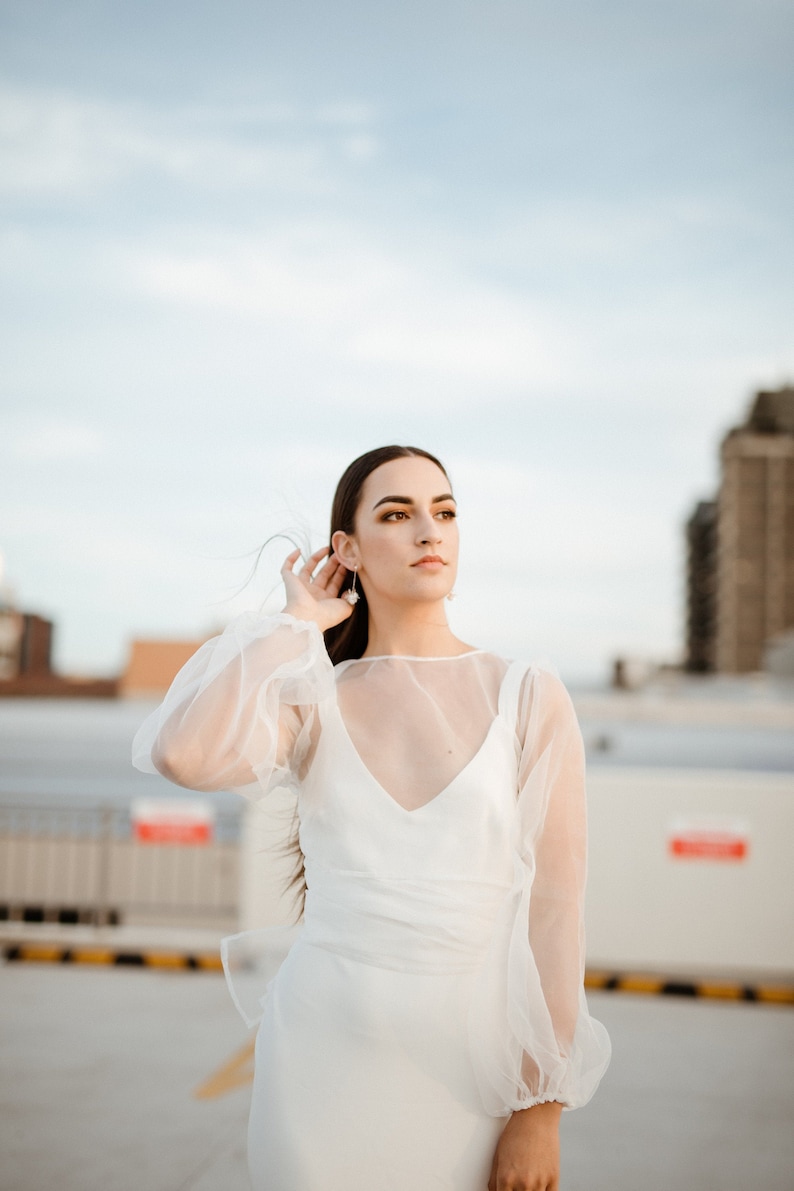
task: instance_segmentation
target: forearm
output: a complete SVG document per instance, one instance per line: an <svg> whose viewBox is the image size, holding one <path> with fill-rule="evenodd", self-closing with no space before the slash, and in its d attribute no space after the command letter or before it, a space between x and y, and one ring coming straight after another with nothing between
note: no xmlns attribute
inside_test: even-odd
<svg viewBox="0 0 794 1191"><path fill-rule="evenodd" d="M136 742L140 753L149 755L154 768L172 781L192 788L207 789L246 784L254 780L252 765L275 764L279 743L281 704L316 702L327 690L331 668L316 627L285 617L263 618L249 613L231 624L222 636L207 643L175 679L161 708L146 722Z"/></svg>
<svg viewBox="0 0 794 1191"><path fill-rule="evenodd" d="M494 1158L488 1191L557 1191L559 1183L559 1122L563 1105L558 1102L544 1102L528 1108L516 1111L511 1116L500 1138Z"/></svg>

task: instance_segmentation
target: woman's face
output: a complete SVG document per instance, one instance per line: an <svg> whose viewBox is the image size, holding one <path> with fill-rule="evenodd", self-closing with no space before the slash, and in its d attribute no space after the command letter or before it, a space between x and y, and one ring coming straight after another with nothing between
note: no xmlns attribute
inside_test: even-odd
<svg viewBox="0 0 794 1191"><path fill-rule="evenodd" d="M352 570L357 564L359 579L370 601L379 597L400 601L434 601L444 598L453 587L457 571L459 542L455 500L451 493L449 480L438 466L420 455L394 459L375 469L363 484L352 536L339 532L333 535L334 550L343 563Z"/></svg>

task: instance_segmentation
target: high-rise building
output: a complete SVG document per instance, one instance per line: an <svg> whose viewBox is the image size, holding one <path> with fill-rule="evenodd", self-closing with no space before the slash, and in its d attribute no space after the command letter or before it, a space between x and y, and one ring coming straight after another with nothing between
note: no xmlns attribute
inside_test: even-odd
<svg viewBox="0 0 794 1191"><path fill-rule="evenodd" d="M700 501L686 525L687 545L687 669L693 672L712 672L715 668L717 570L717 501Z"/></svg>
<svg viewBox="0 0 794 1191"><path fill-rule="evenodd" d="M36 614L18 612L9 608L0 608L0 680L17 678L21 675L38 677L51 674L51 659L53 628L52 622Z"/></svg>
<svg viewBox="0 0 794 1191"><path fill-rule="evenodd" d="M687 526L689 548L687 669L741 674L762 669L765 651L773 640L794 627L794 388L788 387L775 391L757 393L745 423L730 430L721 445L721 482L715 512L708 513L709 502L699 504Z"/></svg>
<svg viewBox="0 0 794 1191"><path fill-rule="evenodd" d="M727 433L721 448L722 478L719 496L718 595L716 670L737 673L761 669L766 643L794 625L794 387L777 391L758 393L746 424Z"/></svg>

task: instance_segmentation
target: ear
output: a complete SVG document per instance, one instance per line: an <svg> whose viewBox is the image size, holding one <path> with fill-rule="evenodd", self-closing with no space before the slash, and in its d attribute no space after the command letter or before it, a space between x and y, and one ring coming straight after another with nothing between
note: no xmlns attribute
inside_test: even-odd
<svg viewBox="0 0 794 1191"><path fill-rule="evenodd" d="M343 531L337 531L332 535L331 542L333 551L336 556L348 570L354 570L359 564L358 550L354 539Z"/></svg>

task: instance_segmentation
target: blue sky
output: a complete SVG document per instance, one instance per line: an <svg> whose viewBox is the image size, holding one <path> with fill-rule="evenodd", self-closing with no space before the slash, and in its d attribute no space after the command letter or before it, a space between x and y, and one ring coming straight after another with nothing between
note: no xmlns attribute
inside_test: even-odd
<svg viewBox="0 0 794 1191"><path fill-rule="evenodd" d="M427 446L447 462L460 502L464 557L452 622L474 644L554 661L571 680L604 677L614 654L679 657L683 630L683 522L694 500L714 491L720 436L743 416L753 392L794 378L794 74L794 10L785 3L507 3L248 3L0 1L0 293L4 309L0 403L0 550L19 603L57 619L59 665L74 671L111 671L122 664L131 635L196 635L269 597L285 547L275 542L247 589L248 553L278 530L298 528L322 545L334 482L352 456L391 440Z"/></svg>

